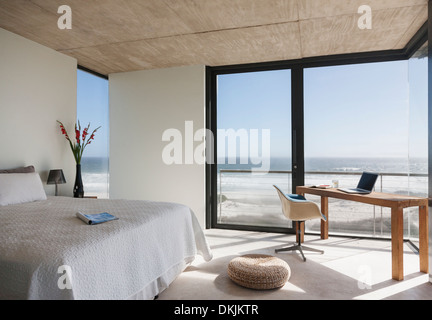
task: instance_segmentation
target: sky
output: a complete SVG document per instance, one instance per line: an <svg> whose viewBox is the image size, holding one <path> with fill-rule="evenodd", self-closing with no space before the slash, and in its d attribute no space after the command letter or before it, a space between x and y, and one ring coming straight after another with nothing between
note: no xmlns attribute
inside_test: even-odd
<svg viewBox="0 0 432 320"><path fill-rule="evenodd" d="M305 123L305 157L427 157L427 58L400 61L314 68L305 69L304 79L305 99L304 109ZM291 70L278 70L222 75L218 76L218 129L245 129L249 132L253 129L259 130L258 144L264 143L262 133L264 129L270 129L270 148L272 157L290 157L291 151ZM109 122L108 81L78 69L77 80L77 117L83 127L90 123L92 129L101 126L95 136L95 140L85 149L84 156L108 156ZM259 146L260 153L263 149Z"/></svg>
<svg viewBox="0 0 432 320"><path fill-rule="evenodd" d="M304 104L305 130L305 157L427 157L427 59L410 59L412 60L314 68L305 69L304 78L305 99ZM290 70L279 70L238 74L218 75L218 128L227 129L270 129L271 137L271 157L291 156L291 113Z"/></svg>
<svg viewBox="0 0 432 320"><path fill-rule="evenodd" d="M258 129L260 134L258 138L259 144L261 143L262 133L262 129L270 129L271 153L272 156L289 156L291 151L291 70L258 72L223 75L218 76L217 92L217 115L218 129L235 129L233 130L246 129L249 133L251 129ZM218 138L219 146L218 154L222 154L221 147L221 138Z"/></svg>
<svg viewBox="0 0 432 320"><path fill-rule="evenodd" d="M109 109L108 80L96 76L81 70L77 70L77 119L80 122L82 129L90 123L90 133L99 126L101 127L95 134L94 140L84 149L83 157L108 157L109 135Z"/></svg>

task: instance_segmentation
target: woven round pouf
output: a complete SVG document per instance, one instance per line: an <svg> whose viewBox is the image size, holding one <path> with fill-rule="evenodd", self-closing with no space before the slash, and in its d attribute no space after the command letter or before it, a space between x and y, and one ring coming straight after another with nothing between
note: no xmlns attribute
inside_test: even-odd
<svg viewBox="0 0 432 320"><path fill-rule="evenodd" d="M285 285L285 284L289 279L291 275L291 271L289 265L284 261L274 256L258 254L248 254L235 258L228 263L228 275L234 282L242 286L253 289L259 289L263 290L279 288Z"/></svg>

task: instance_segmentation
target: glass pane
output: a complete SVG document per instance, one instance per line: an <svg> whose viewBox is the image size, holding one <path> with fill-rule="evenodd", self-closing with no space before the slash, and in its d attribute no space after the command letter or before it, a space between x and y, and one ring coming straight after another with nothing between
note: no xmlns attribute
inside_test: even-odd
<svg viewBox="0 0 432 320"><path fill-rule="evenodd" d="M408 62L409 70L409 90L410 88L409 103L410 107L409 114L410 121L409 126L409 177L408 181L409 185L409 193L415 196L428 197L428 106L428 46L427 41L413 56ZM418 238L418 225L419 221L417 208L410 208L407 217L407 223L409 227L407 237L414 238Z"/></svg>
<svg viewBox="0 0 432 320"><path fill-rule="evenodd" d="M291 223L283 215L279 198L273 184L278 185L284 192L291 193L291 70L279 70L276 71L255 72L219 75L217 79L217 120L218 188L218 210L217 223L222 224L231 224L255 226L273 226L291 228Z"/></svg>
<svg viewBox="0 0 432 320"><path fill-rule="evenodd" d="M375 191L404 194L409 194L410 187L409 172L409 138L410 134L408 66L408 61L388 62L305 69L305 184L332 184L332 180L337 180L340 187L356 187L362 171L378 172L380 176L375 186ZM373 236L390 236L390 209L334 199L329 199L329 232ZM309 230L319 231L319 224L309 226ZM315 200L319 203L319 198L309 197Z"/></svg>
<svg viewBox="0 0 432 320"><path fill-rule="evenodd" d="M109 198L109 148L109 120L108 87L108 81L104 79L78 69L77 78L77 117L81 124L81 127L86 127L90 122L90 133L95 129L100 126L102 127L96 132L94 140L85 148L82 159L82 176L84 187L85 196L96 196L99 198Z"/></svg>

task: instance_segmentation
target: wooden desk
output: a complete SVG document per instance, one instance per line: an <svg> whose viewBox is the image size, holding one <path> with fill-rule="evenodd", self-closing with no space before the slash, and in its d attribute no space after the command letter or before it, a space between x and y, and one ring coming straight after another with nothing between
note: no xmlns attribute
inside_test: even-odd
<svg viewBox="0 0 432 320"><path fill-rule="evenodd" d="M391 233L392 255L392 278L396 280L403 280L403 209L409 207L419 207L419 249L420 271L428 274L428 199L416 197L392 194L373 192L367 195L351 194L345 193L336 189L323 189L300 186L296 188L296 193L301 195L310 194L321 196L321 212L327 217L327 221L321 221L321 239L328 239L328 225L329 221L328 202L328 198L335 198L391 208Z"/></svg>

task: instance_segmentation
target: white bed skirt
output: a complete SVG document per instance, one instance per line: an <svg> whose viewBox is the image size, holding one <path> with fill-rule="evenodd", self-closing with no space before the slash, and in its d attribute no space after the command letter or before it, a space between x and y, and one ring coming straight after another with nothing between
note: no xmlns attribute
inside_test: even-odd
<svg viewBox="0 0 432 320"><path fill-rule="evenodd" d="M144 288L140 291L125 300L153 300L157 296L163 291L168 288L171 283L175 280L178 275L184 271L187 267L194 259L194 257L190 257L190 262L186 263L186 261L173 266L158 278L149 284Z"/></svg>

